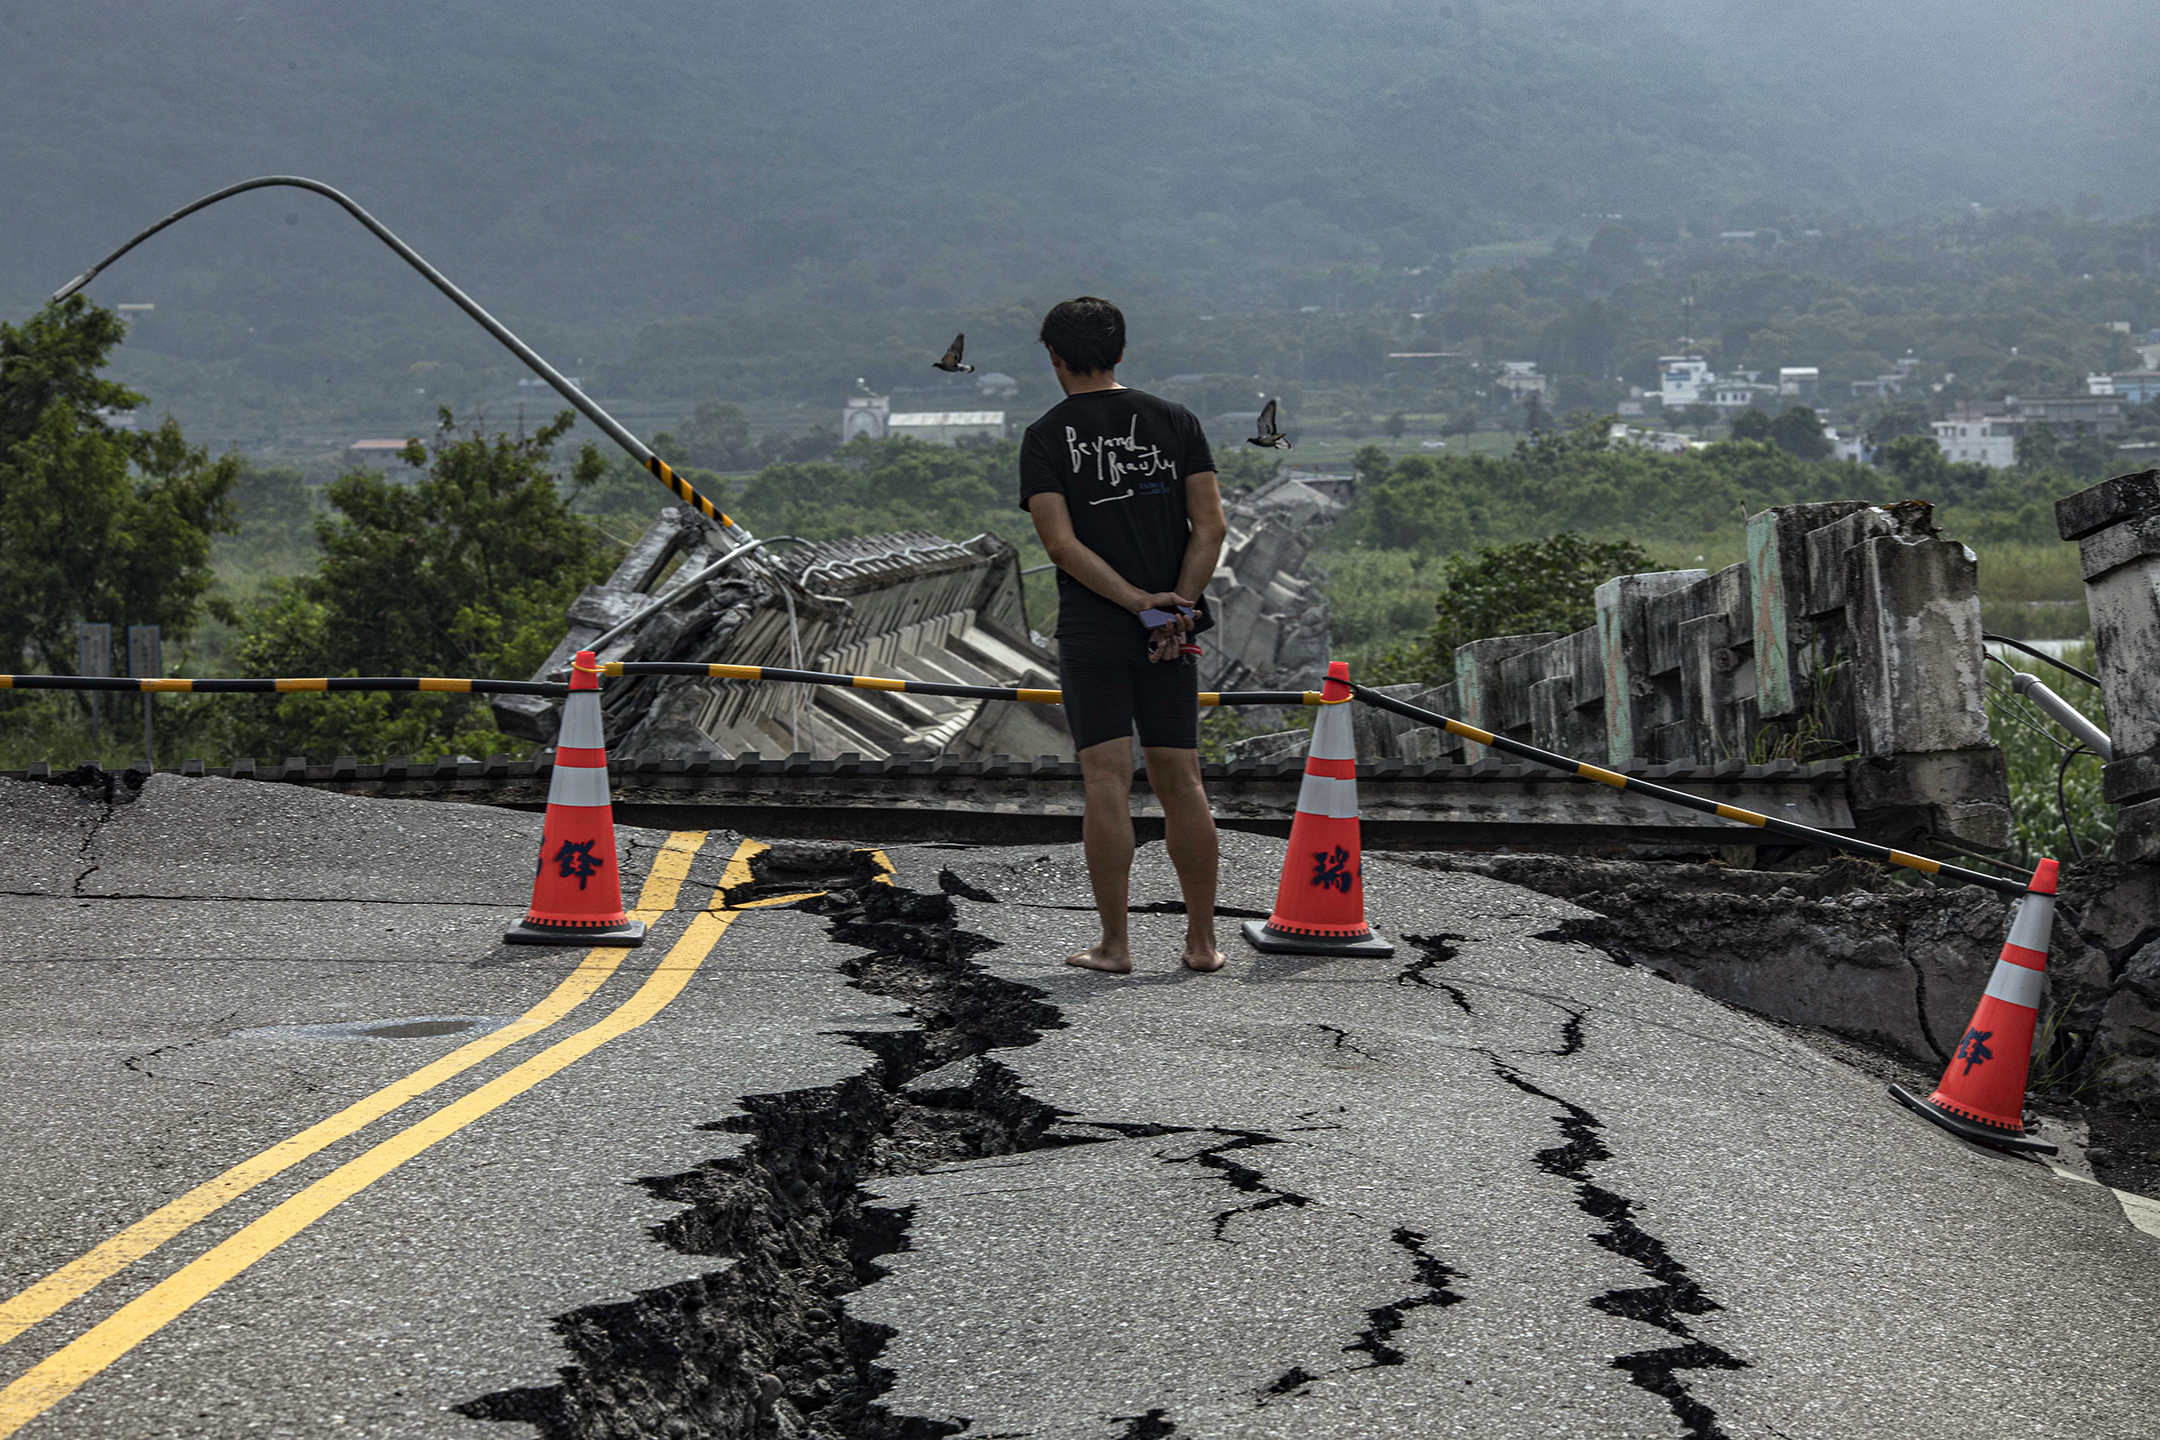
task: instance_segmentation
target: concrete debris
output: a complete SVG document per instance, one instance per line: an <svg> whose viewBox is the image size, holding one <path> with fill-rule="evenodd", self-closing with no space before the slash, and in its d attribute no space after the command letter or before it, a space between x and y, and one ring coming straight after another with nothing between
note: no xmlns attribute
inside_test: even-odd
<svg viewBox="0 0 2160 1440"><path fill-rule="evenodd" d="M551 674L598 640L601 661L665 661L773 666L959 684L1055 688L1056 657L1033 640L1027 623L1015 550L993 534L957 543L918 531L804 545L706 573L721 557L723 542L684 508L665 509L605 583L588 588L569 609L569 631L538 673ZM1060 753L1070 748L1061 713L1055 708L848 689L673 677L637 677L609 684L602 704L616 758L857 753L868 758ZM556 703L535 697L503 697L495 712L504 730L536 741L553 739Z"/></svg>
<svg viewBox="0 0 2160 1440"><path fill-rule="evenodd" d="M1016 550L989 533L959 543L922 532L902 532L767 551L720 567L726 543L685 507L664 509L605 583L588 587L568 609L568 632L534 677L557 675L579 649L596 647L601 661L662 661L772 666L956 684L1057 688L1056 649L1029 628ZM613 757L685 759L746 754L968 759L1074 753L1058 707L817 686L675 677L636 677L607 685L603 708ZM1301 688L1324 671L1329 643L1326 603L1298 573L1310 548L1313 514L1281 503L1272 488L1261 502L1233 502L1229 542L1210 587L1219 622L1203 639L1202 689ZM543 697L503 696L493 706L504 731L543 744L556 735L560 705Z"/></svg>
<svg viewBox="0 0 2160 1440"><path fill-rule="evenodd" d="M1306 470L1295 466L1284 466L1271 478L1250 490L1226 496L1226 508L1258 517L1266 516L1299 530L1332 522L1344 513L1355 491L1355 473Z"/></svg>
<svg viewBox="0 0 2160 1440"><path fill-rule="evenodd" d="M1331 643L1327 603L1316 585L1299 577L1318 535L1317 527L1340 513L1340 506L1318 517L1292 518L1299 513L1264 503L1274 491L1265 486L1257 497L1240 497L1225 503L1229 532L1222 558L1208 589L1219 623L1199 639L1204 651L1200 668L1201 690L1313 688L1325 672ZM1250 710L1244 713L1249 724L1271 712Z"/></svg>

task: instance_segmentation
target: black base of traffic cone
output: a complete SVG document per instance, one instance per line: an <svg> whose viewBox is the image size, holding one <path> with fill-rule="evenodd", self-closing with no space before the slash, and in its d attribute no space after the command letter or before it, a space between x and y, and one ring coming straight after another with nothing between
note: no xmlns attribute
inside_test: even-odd
<svg viewBox="0 0 2160 1440"><path fill-rule="evenodd" d="M629 920L614 926L581 926L552 924L525 919L512 926L504 935L505 943L560 946L604 946L634 948L642 945L647 930L643 921Z"/></svg>
<svg viewBox="0 0 2160 1440"><path fill-rule="evenodd" d="M1901 1104L1963 1139L2001 1149L2052 1154L2060 1153L2058 1144L2023 1134L2012 1134L1956 1114L1910 1093L1894 1082L1888 1086L1889 1094Z"/></svg>
<svg viewBox="0 0 2160 1440"><path fill-rule="evenodd" d="M1267 953L1296 954L1343 958L1390 958L1396 953L1396 947L1372 932L1356 938L1304 935L1275 929L1269 924L1255 920L1246 920L1242 926L1244 935L1254 948Z"/></svg>

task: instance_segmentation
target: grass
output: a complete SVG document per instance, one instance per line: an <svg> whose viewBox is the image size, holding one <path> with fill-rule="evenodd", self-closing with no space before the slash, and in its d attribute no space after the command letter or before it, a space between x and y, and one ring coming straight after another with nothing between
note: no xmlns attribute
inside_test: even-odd
<svg viewBox="0 0 2160 1440"><path fill-rule="evenodd" d="M1997 544L1976 548L1980 556L1980 583L1983 627L1988 631L2022 639L2077 639L2091 631L2077 545L2055 541L2037 541L2024 544Z"/></svg>
<svg viewBox="0 0 2160 1440"><path fill-rule="evenodd" d="M2013 851L2004 858L2027 868L2044 856L2067 863L2080 856L2106 856L2112 841L2116 812L2101 799L2101 761L2087 752L2063 763L2070 736L2010 690L2008 671L1990 660L1988 709L1992 739L2003 749L2007 763L2014 835ZM2006 662L2016 669L2039 673L2051 689L2105 729L2105 714L2098 691L2046 664L2012 652ZM2090 642L2067 650L2064 661L2090 671L2095 663ZM2057 790L2058 772L2062 778L2061 795Z"/></svg>
<svg viewBox="0 0 2160 1440"><path fill-rule="evenodd" d="M77 692L13 692L0 698L0 769L18 770L37 762L48 762L58 769L92 762L108 770L122 770L144 759L142 697L119 693L103 695L103 721L94 741L87 695ZM152 698L155 753L159 765L173 765L183 758L204 758L216 745L204 741L206 723L213 719L208 707L223 703L223 697L160 695Z"/></svg>

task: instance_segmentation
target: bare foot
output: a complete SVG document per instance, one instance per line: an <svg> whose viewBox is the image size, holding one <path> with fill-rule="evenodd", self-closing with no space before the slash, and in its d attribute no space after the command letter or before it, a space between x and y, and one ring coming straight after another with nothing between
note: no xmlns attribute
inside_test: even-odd
<svg viewBox="0 0 2160 1440"><path fill-rule="evenodd" d="M1224 967L1225 959L1212 937L1202 939L1188 939L1182 961L1187 968L1197 972L1214 972Z"/></svg>
<svg viewBox="0 0 2160 1440"><path fill-rule="evenodd" d="M1132 968L1129 948L1124 946L1112 947L1104 942L1065 956L1065 963L1076 967L1114 974L1127 974Z"/></svg>

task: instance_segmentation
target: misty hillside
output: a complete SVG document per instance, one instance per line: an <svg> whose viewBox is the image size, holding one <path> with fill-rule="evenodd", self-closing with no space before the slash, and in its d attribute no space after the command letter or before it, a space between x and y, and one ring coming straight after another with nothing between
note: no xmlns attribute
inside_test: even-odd
<svg viewBox="0 0 2160 1440"><path fill-rule="evenodd" d="M256 173L306 173L349 190L460 280L522 320L592 323L770 303L940 307L1080 284L1252 306L1325 302L1332 269L1436 265L1462 248L1620 212L1643 235L1748 223L1756 211L1901 215L2099 195L2115 213L2151 207L2160 183L2141 156L2160 102L2142 72L2160 35L2160 6L2081 5L2078 18L2011 0L1807 0L1654 6L1629 0L1300 0L1065 6L969 0L862 5L381 3L83 0L0 10L0 193L8 198L0 297L15 314L130 232L199 193ZM261 327L412 298L394 263L319 199L275 193L236 201L148 247L108 284Z"/></svg>

